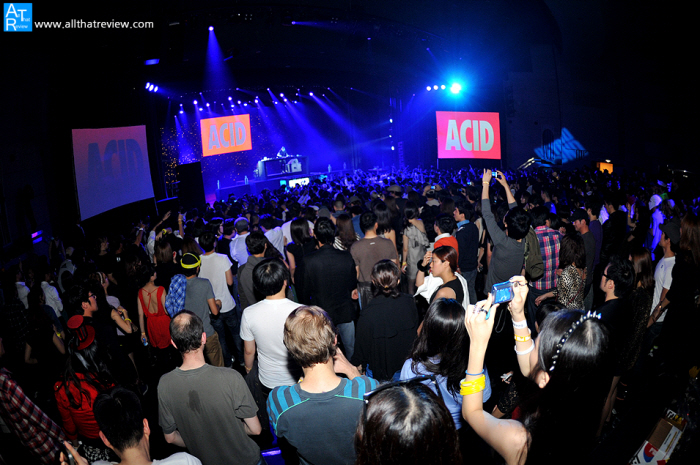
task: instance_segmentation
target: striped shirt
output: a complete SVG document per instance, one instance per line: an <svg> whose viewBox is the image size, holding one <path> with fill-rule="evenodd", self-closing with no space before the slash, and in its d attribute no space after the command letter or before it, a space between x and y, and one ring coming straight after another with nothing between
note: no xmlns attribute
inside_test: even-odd
<svg viewBox="0 0 700 465"><path fill-rule="evenodd" d="M298 452L301 464L330 465L354 463L355 457L353 440L358 420L363 409L363 396L377 387L379 382L371 378L360 376L351 380L342 378L339 385L331 391L322 393L310 393L303 390L299 384L275 387L270 394L267 403L268 414L276 435L287 440Z"/></svg>

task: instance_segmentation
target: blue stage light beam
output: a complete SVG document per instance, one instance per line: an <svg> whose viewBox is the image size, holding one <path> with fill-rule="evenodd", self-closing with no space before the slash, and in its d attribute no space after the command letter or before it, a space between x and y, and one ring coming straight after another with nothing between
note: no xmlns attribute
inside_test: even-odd
<svg viewBox="0 0 700 465"><path fill-rule="evenodd" d="M228 68L225 63L224 56L212 26L210 26L208 34L208 42L205 63L204 88L209 89L219 89L231 87L235 84Z"/></svg>

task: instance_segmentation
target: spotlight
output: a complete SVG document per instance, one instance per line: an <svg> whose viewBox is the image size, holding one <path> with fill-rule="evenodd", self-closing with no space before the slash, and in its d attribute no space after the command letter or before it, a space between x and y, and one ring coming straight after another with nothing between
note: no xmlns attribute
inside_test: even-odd
<svg viewBox="0 0 700 465"><path fill-rule="evenodd" d="M268 92L270 89L271 88L267 88Z"/></svg>
<svg viewBox="0 0 700 465"><path fill-rule="evenodd" d="M183 105L182 103L179 104L181 108Z"/></svg>
<svg viewBox="0 0 700 465"><path fill-rule="evenodd" d="M389 120L390 123L393 123L393 119L391 117Z"/></svg>
<svg viewBox="0 0 700 465"><path fill-rule="evenodd" d="M179 113L182 114L184 113L183 110L180 110Z"/></svg>
<svg viewBox="0 0 700 465"><path fill-rule="evenodd" d="M206 107L210 107L210 104L208 103L206 103Z"/></svg>
<svg viewBox="0 0 700 465"><path fill-rule="evenodd" d="M462 88L460 84L458 83L453 83L450 89L451 92L455 94L459 93L460 92Z"/></svg>
<svg viewBox="0 0 700 465"><path fill-rule="evenodd" d="M255 99L255 103L258 104L259 102L259 100L257 99Z"/></svg>
<svg viewBox="0 0 700 465"><path fill-rule="evenodd" d="M284 98L284 102L287 102L289 100L286 98Z"/></svg>
<svg viewBox="0 0 700 465"><path fill-rule="evenodd" d="M395 147L393 146L391 146L391 150L394 151L395 149Z"/></svg>
<svg viewBox="0 0 700 465"><path fill-rule="evenodd" d="M197 105L198 103L197 99L196 101L195 99L193 102L194 105Z"/></svg>
<svg viewBox="0 0 700 465"><path fill-rule="evenodd" d="M434 90L437 90L438 88L437 84L436 86L435 84L433 87Z"/></svg>
<svg viewBox="0 0 700 465"><path fill-rule="evenodd" d="M229 95L228 100L231 101L232 99L231 95L230 97Z"/></svg>
<svg viewBox="0 0 700 465"><path fill-rule="evenodd" d="M282 93L280 93L280 97L284 97L284 94Z"/></svg>
<svg viewBox="0 0 700 465"><path fill-rule="evenodd" d="M274 101L274 104L278 104L278 102L276 101Z"/></svg>
<svg viewBox="0 0 700 465"><path fill-rule="evenodd" d="M313 92L309 92L309 96L313 96Z"/></svg>
<svg viewBox="0 0 700 465"><path fill-rule="evenodd" d="M428 86L426 87L427 91L430 91L432 89L430 88L432 87Z"/></svg>
<svg viewBox="0 0 700 465"><path fill-rule="evenodd" d="M241 102L239 99L237 102L240 106Z"/></svg>
<svg viewBox="0 0 700 465"><path fill-rule="evenodd" d="M296 21L292 21L291 24L294 25L296 24Z"/></svg>
<svg viewBox="0 0 700 465"><path fill-rule="evenodd" d="M209 31L213 31L214 30L213 26L209 26Z"/></svg>
<svg viewBox="0 0 700 465"><path fill-rule="evenodd" d="M203 111L203 110L200 106L199 111Z"/></svg>
<svg viewBox="0 0 700 465"><path fill-rule="evenodd" d="M368 41L371 40L371 37L368 37L367 39Z"/></svg>
<svg viewBox="0 0 700 465"><path fill-rule="evenodd" d="M244 106L248 106L248 104L246 103L244 103Z"/></svg>
<svg viewBox="0 0 700 465"><path fill-rule="evenodd" d="M155 92L159 91L158 90L158 86L155 86L154 91Z"/></svg>
<svg viewBox="0 0 700 465"><path fill-rule="evenodd" d="M151 84L148 89L150 91L152 91L154 87L154 84Z"/></svg>
<svg viewBox="0 0 700 465"><path fill-rule="evenodd" d="M150 82L147 82L145 86L146 89L148 89L150 85Z"/></svg>

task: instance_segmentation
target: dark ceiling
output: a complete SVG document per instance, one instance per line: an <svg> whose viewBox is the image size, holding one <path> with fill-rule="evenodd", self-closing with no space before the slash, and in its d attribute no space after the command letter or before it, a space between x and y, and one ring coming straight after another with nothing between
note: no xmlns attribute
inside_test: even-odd
<svg viewBox="0 0 700 465"><path fill-rule="evenodd" d="M100 69L99 79L141 86L145 80L157 81L174 92L197 92L218 86L241 87L277 85L341 85L383 94L387 91L405 92L454 77L466 77L478 85L499 85L510 71L530 71L530 49L532 44L544 44L555 48L574 71L592 78L626 61L651 61L658 68L672 61L673 54L655 53L655 49L678 49L692 29L683 27L684 15L650 2L587 0L472 0L450 1L401 0L214 1L180 0L137 1L124 0L117 3L96 3L78 7L56 2L45 4L34 3L34 20L66 20L76 18L87 20L154 21L153 30L113 30L35 31L30 34L2 34L3 52L14 58L32 56L58 67L71 66L78 71ZM215 79L204 74L210 24L214 29L226 66ZM143 66L145 59L160 58L158 66Z"/></svg>

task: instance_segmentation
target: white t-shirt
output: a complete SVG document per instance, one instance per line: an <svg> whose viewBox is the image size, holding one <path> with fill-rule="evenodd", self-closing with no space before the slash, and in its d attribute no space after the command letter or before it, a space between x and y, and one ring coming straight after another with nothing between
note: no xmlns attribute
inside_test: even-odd
<svg viewBox="0 0 700 465"><path fill-rule="evenodd" d="M295 366L283 341L284 324L289 314L301 305L286 298L272 300L266 299L245 309L242 316L240 335L244 341L255 341L257 348L258 355L259 377L262 384L271 389L275 387L292 385L297 382L296 376L290 370L290 365Z"/></svg>
<svg viewBox="0 0 700 465"><path fill-rule="evenodd" d="M235 306L235 302L230 294L226 280L226 271L230 270L232 264L227 255L216 253L200 256L201 262L200 272L198 276L209 280L212 286L214 294L216 299L222 301L221 313L225 313L231 311Z"/></svg>
<svg viewBox="0 0 700 465"><path fill-rule="evenodd" d="M245 241L248 234L248 233L242 235L238 234L231 238L230 249L230 254L233 259L237 261L239 268L246 264L249 255Z"/></svg>
<svg viewBox="0 0 700 465"><path fill-rule="evenodd" d="M670 289L672 281L672 270L675 264L675 256L667 258L662 258L657 264L654 275L655 285L651 311L653 311L660 302L660 298L663 288ZM657 319L657 323L663 322L666 312Z"/></svg>
<svg viewBox="0 0 700 465"><path fill-rule="evenodd" d="M181 452L174 454L167 458L160 460L153 460L153 465L202 465L202 462L197 458L187 453ZM91 464L94 465L111 465L119 463L117 462L109 462L100 460Z"/></svg>
<svg viewBox="0 0 700 465"><path fill-rule="evenodd" d="M276 227L264 233L267 238L280 253L285 258L284 249L284 237L283 232L281 227Z"/></svg>

